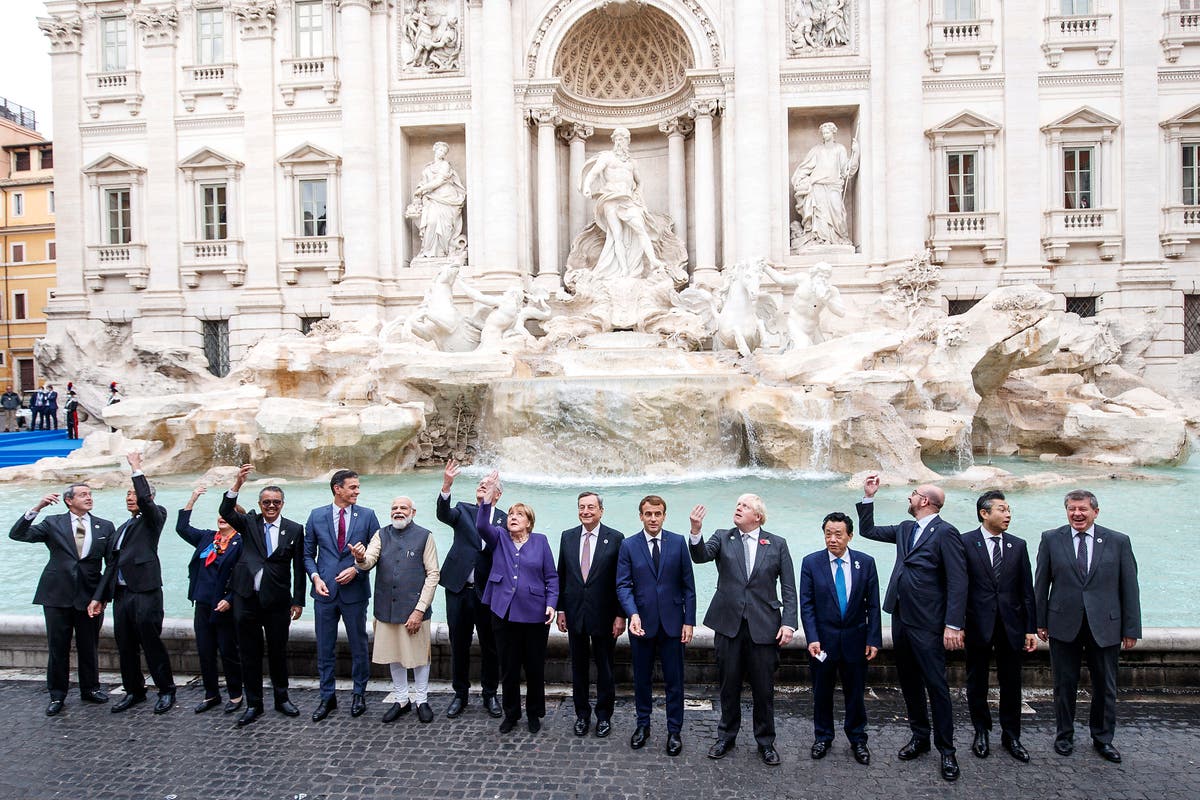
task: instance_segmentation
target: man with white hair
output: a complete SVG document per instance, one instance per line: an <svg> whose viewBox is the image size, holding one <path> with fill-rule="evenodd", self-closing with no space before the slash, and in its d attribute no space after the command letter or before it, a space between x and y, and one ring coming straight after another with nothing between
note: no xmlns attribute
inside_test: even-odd
<svg viewBox="0 0 1200 800"><path fill-rule="evenodd" d="M700 504L691 511L690 552L693 563L717 562L719 582L703 623L715 632L715 650L720 672L721 717L717 740L707 753L710 758L722 759L735 745L741 721L741 695L744 676L750 683L753 699L754 734L761 760L770 767L781 763L774 746L775 732L773 703L775 671L779 662L779 648L790 642L798 625L798 609L794 565L785 539L761 529L766 520L766 507L759 496L747 493L738 498L733 515L734 528L716 531L707 541L701 541L701 526L707 510Z"/></svg>

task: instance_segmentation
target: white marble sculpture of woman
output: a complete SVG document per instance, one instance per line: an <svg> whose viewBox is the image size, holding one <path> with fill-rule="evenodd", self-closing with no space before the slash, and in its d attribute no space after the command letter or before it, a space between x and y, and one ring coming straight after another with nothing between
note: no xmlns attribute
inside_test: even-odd
<svg viewBox="0 0 1200 800"><path fill-rule="evenodd" d="M830 121L819 126L823 142L812 147L793 173L791 180L803 235L796 244L801 247L808 245L851 245L844 199L846 182L857 173L859 166L859 149L857 137L853 140L849 155L844 146L834 140L838 127Z"/></svg>
<svg viewBox="0 0 1200 800"><path fill-rule="evenodd" d="M466 191L455 170L446 159L450 147L444 142L436 142L433 146L434 160L424 167L420 183L414 191L414 201L410 214L416 212L421 239L421 246L417 258L440 258L449 256L462 232L462 215L466 197Z"/></svg>

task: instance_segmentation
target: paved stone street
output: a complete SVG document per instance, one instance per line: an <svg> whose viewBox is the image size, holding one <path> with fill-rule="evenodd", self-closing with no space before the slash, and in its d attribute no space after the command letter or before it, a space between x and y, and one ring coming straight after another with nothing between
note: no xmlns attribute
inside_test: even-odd
<svg viewBox="0 0 1200 800"><path fill-rule="evenodd" d="M1200 699L1195 695L1122 696L1116 742L1126 758L1121 766L1106 764L1090 749L1085 723L1076 755L1064 759L1051 752L1053 724L1048 696L1033 698L1023 738L1034 760L1022 766L998 749L984 762L969 755L965 704L957 702L959 759L964 775L956 785L942 782L933 756L901 765L894 753L908 739L900 698L891 691L869 701L872 765L856 765L843 739L823 762L810 761L811 727L810 696L803 691L779 697L777 711L782 768L769 769L758 761L752 737L744 730L737 750L718 763L704 757L718 723L716 710L687 710L683 754L674 760L664 754L665 722L661 705L656 709L650 746L636 753L627 746L633 723L632 695L620 694L613 736L605 740L572 736L573 709L559 686L541 734L531 736L523 726L503 737L474 697L466 715L449 721L443 713L449 698L443 685L432 701L438 715L432 724L422 726L412 714L387 727L380 722L385 694L372 691L367 716L351 719L348 692L339 692L345 705L320 725L308 720L318 694L309 687L291 691L302 717L290 720L268 709L265 719L240 732L219 709L197 716L190 709L202 696L198 687L181 688L177 707L161 718L152 714L152 701L120 716L109 713L109 706L82 706L74 694L60 717L45 718L46 693L37 681L0 680L0 700L6 713L0 726L0 798L225 800L334 800L340 798L575 798L579 800L633 798L830 798L834 799L951 797L1165 799L1195 800L1200 794ZM691 689L688 697L704 704L713 696Z"/></svg>

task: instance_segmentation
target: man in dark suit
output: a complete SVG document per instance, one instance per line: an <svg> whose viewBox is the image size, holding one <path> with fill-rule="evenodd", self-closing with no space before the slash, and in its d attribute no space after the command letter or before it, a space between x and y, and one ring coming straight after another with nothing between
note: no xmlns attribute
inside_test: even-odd
<svg viewBox="0 0 1200 800"><path fill-rule="evenodd" d="M864 499L856 506L863 537L896 545L895 563L885 597L884 610L892 615L892 633L898 674L906 704L912 738L898 753L900 760L909 761L930 750L930 708L932 712L934 741L941 755L941 776L950 782L960 777L953 740L953 712L945 674L945 651L963 648L967 583L964 548L959 531L938 516L946 497L937 486L921 485L910 494L908 512L915 520L891 526L875 526L873 499L881 484L878 475L870 474L864 483Z"/></svg>
<svg viewBox="0 0 1200 800"><path fill-rule="evenodd" d="M452 545L440 571L440 585L446 590L446 608L452 663L452 687L455 695L447 709L446 717L455 718L462 714L467 704L470 685L470 650L474 631L478 632L480 651L482 701L489 715L496 719L504 715L496 694L499 683L499 662L490 610L482 598L491 569L493 555L476 528L476 512L486 490L485 482L481 480L476 489L476 503L461 502L451 506L450 490L459 471L459 464L452 459L447 464L436 508L437 519L454 530ZM504 527L507 515L497 509L493 513L493 524ZM503 489L497 481L497 502Z"/></svg>
<svg viewBox="0 0 1200 800"><path fill-rule="evenodd" d="M650 495L640 500L639 511L644 530L625 539L619 548L616 589L619 601L627 616L634 675L637 725L629 743L634 750L644 747L649 737L652 702L652 678L656 652L661 665L666 698L667 724L666 753L675 757L682 751L681 734L684 706L684 648L692 639L696 613L696 595L693 571L684 537L664 529L666 503L661 497Z"/></svg>
<svg viewBox="0 0 1200 800"><path fill-rule="evenodd" d="M245 514L237 510L237 495L253 468L253 464L243 464L231 488L222 499L219 514L242 535L243 550L229 582L233 596L233 614L243 666L243 681L247 707L236 723L238 728L254 723L263 713L263 685L262 664L264 635L276 711L295 718L300 713L288 698L287 643L291 621L298 619L303 611L305 581L302 525L281 516L285 494L279 486L267 486L259 491L259 513Z"/></svg>
<svg viewBox="0 0 1200 800"><path fill-rule="evenodd" d="M321 699L311 718L318 723L337 707L335 688L335 670L338 621L340 616L346 629L352 660L352 698L351 715L356 718L366 711L365 693L370 671L370 658L366 628L366 612L370 591L369 575L356 569L351 546L357 544L365 545L380 526L373 510L359 507L360 479L355 471L342 469L335 472L330 480L333 503L312 510L305 526L305 567L312 583Z"/></svg>
<svg viewBox="0 0 1200 800"><path fill-rule="evenodd" d="M78 683L82 700L91 703L106 703L109 697L100 687L97 651L102 615L89 616L88 607L99 586L108 543L116 533L112 523L92 515L93 500L90 487L78 482L67 487L62 496L67 512L48 517L37 525L32 524L40 511L58 501L59 494L48 494L14 524L8 536L15 541L44 543L50 552L32 602L43 607L48 644L47 684L50 700L46 710L47 717L62 711L69 686L70 649L74 635L78 657Z"/></svg>
<svg viewBox="0 0 1200 800"><path fill-rule="evenodd" d="M625 630L626 621L616 594L616 565L623 534L601 523L604 510L602 498L596 492L584 491L577 498L578 515L581 525L562 532L557 569L559 578L559 606L557 621L559 630L567 633L572 667L573 698L576 714L573 734L582 737L589 731L592 710L589 700L590 666L593 660L596 666L596 736L607 737L611 731L611 718L615 701L615 685L613 672L615 641Z"/></svg>
<svg viewBox="0 0 1200 800"><path fill-rule="evenodd" d="M161 567L158 555L158 545L167 516L166 509L154 502L155 490L142 472L142 454L135 451L126 456L132 471L132 487L127 493L126 502L131 518L121 525L109 542L110 557L100 584L94 594L88 613L100 614L104 602L114 598L114 635L117 645L125 697L112 706L111 711L117 714L146 699L146 686L141 667L141 653L145 654L147 665L158 692L154 714L166 713L174 704L176 690L167 651L161 639L164 614Z"/></svg>
<svg viewBox="0 0 1200 800"><path fill-rule="evenodd" d="M1142 634L1137 567L1128 535L1094 524L1099 512L1098 499L1090 492L1076 489L1065 496L1068 525L1043 532L1037 558L1035 593L1038 637L1049 642L1052 665L1057 733L1054 750L1065 757L1073 752L1074 717L1081 662L1086 657L1093 688L1089 724L1095 750L1106 760L1120 764L1121 755L1113 743L1116 719L1116 684L1119 650L1133 648Z"/></svg>
<svg viewBox="0 0 1200 800"><path fill-rule="evenodd" d="M741 699L743 679L748 679L752 691L754 735L761 760L769 766L779 766L780 759L775 747L774 674L779 662L779 648L789 644L797 627L797 600L794 565L785 539L761 529L766 520L765 505L759 496L747 493L738 498L733 515L734 528L716 531L706 542L701 540L701 527L707 508L697 504L690 516L689 550L693 563L717 562L718 584L703 623L715 632L715 652L720 672L721 719L717 731L717 739L708 752L709 758L722 759L735 745L741 722Z"/></svg>
<svg viewBox="0 0 1200 800"><path fill-rule="evenodd" d="M972 751L979 759L988 757L992 718L987 699L990 662L994 652L1000 693L999 714L1003 746L1017 760L1028 763L1029 755L1020 742L1020 721L1023 654L1036 649L1036 622L1032 574L1027 546L1023 540L1008 533L1012 513L1003 493L993 490L980 495L976 504L981 527L964 534L969 587L965 634L967 674L967 700L975 734Z"/></svg>

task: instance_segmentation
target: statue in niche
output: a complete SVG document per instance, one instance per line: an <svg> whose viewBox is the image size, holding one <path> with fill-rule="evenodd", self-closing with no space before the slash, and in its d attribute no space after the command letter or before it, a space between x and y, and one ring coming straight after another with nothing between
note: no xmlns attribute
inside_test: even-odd
<svg viewBox="0 0 1200 800"><path fill-rule="evenodd" d="M793 173L791 180L799 222L793 225L792 246L795 251L812 246L853 245L849 232L845 201L846 190L851 179L857 173L860 161L859 146L857 135L853 138L850 152L834 138L838 129L834 122L824 122L819 129L823 142L812 147Z"/></svg>
<svg viewBox="0 0 1200 800"><path fill-rule="evenodd" d="M823 342L825 338L820 326L821 311L827 310L839 317L844 317L846 313L839 291L831 282L833 268L828 262L818 262L806 272L793 276L784 275L769 264L764 264L764 271L776 284L786 287L795 287L791 305L787 313L786 325L787 339L779 352L783 353Z"/></svg>
<svg viewBox="0 0 1200 800"><path fill-rule="evenodd" d="M792 54L804 54L808 52L842 48L850 44L850 36L846 0L793 0L793 7L788 19L789 49Z"/></svg>
<svg viewBox="0 0 1200 800"><path fill-rule="evenodd" d="M421 239L421 246L415 260L445 258L462 252L466 248L462 235L463 209L466 199L466 191L453 167L446 159L449 149L447 143L438 141L433 146L434 159L423 168L420 182L414 191L413 200L406 210L405 217L416 220Z"/></svg>
<svg viewBox="0 0 1200 800"><path fill-rule="evenodd" d="M407 4L404 28L404 42L407 53L404 64L408 69L435 72L458 70L459 66L459 55L461 51L461 34L457 0L417 0Z"/></svg>

